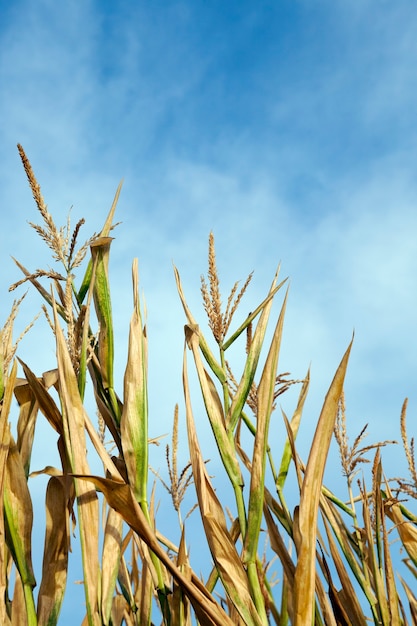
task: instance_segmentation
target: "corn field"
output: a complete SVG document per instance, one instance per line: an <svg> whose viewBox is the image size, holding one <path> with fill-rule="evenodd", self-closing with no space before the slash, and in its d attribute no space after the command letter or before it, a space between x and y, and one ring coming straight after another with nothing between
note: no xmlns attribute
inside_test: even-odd
<svg viewBox="0 0 417 626"><path fill-rule="evenodd" d="M409 469L408 479L386 480L380 450L391 442L364 443L365 427L350 445L347 431L344 384L352 343L346 347L324 399L307 460L297 452L297 437L310 382L309 372L298 381L278 369L288 292L287 282L276 273L262 302L235 328L235 314L252 282L251 274L240 288L236 282L223 307L213 234L209 236L207 275L199 287L207 320L196 320L189 307L177 267L173 273L184 314L184 343L181 400L174 413L171 443L166 447L168 480L150 467L149 450L148 346L145 307L140 296L137 259L132 264L133 301L122 389L116 389L114 365L116 351L109 268L114 220L120 185L101 230L79 245L84 220L58 228L46 205L30 163L22 147L17 146L41 221L30 225L48 247L60 270L29 270L15 259L23 278L9 289L30 285L28 298L39 298L56 345L56 368L43 373L19 358L19 340L12 337L21 298L16 300L0 333L0 622L5 626L52 626L58 623L67 586L71 540L81 546L86 626L173 625L320 626L417 625L417 594L407 580L417 580L417 518L412 511L417 489L414 443L407 433L405 400L400 416L401 449ZM32 479L41 473L47 475L43 562L32 562L33 522ZM232 497L223 502L202 451L194 408L202 402L221 471ZM60 464L57 468L45 457L44 469L31 466L36 423L44 419L55 433ZM337 442L347 491L334 494L324 485L324 472L332 438ZM161 483L176 525L171 538L159 531L154 484ZM201 538L210 557L205 577L192 564L201 547L188 544L188 526L197 515L201 521ZM179 413L184 410L190 463L178 468L178 451L187 445L179 435ZM290 387L299 394L291 415L279 414L277 401ZM285 423L286 437L283 441L269 440L271 415ZM86 382L94 389L94 411L86 407ZM401 575L391 553L393 543L401 547ZM183 514L184 496L192 492L196 507ZM232 369L228 357L230 348L239 353L240 367ZM297 494L297 505L291 511L287 493ZM279 314L271 321L272 304L278 300ZM91 454L101 473L91 472ZM364 471L364 464L369 463L369 478ZM289 484L290 468L296 481ZM36 334L36 324L26 330Z"/></svg>

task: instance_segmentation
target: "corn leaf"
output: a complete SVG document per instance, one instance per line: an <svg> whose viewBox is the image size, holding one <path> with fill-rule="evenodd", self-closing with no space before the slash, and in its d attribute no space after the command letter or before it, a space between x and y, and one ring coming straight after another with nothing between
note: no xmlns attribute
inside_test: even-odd
<svg viewBox="0 0 417 626"><path fill-rule="evenodd" d="M244 367L243 373L237 389L226 417L226 421L228 432L233 432L237 424L246 401L253 382L264 340L273 300L273 296L281 285L275 286L279 274L275 274L266 303L263 308L252 339Z"/></svg>
<svg viewBox="0 0 417 626"><path fill-rule="evenodd" d="M350 534L339 512L332 503L325 498L322 498L320 504L323 514L327 534L335 565L337 566L338 560L336 554L336 547L333 548L333 543L328 524L330 525L346 560L349 566L351 575L352 573L360 585L368 601L371 608L376 606L377 602L374 591L369 581L369 577L367 571L363 571L357 560L357 556L352 547L355 543L351 533ZM363 560L361 563L363 567Z"/></svg>
<svg viewBox="0 0 417 626"><path fill-rule="evenodd" d="M54 309L55 330L57 347L57 357L59 377L59 394L62 407L63 429L66 449L71 468L73 473L90 474L86 455L85 426L85 412L80 395L77 381L63 333L58 322L56 309ZM100 621L99 614L99 599L98 594L99 584L98 537L99 515L97 495L91 484L82 481L75 483L79 521L84 577L84 582L88 619L90 626L98 626Z"/></svg>
<svg viewBox="0 0 417 626"><path fill-rule="evenodd" d="M232 483L236 487L241 487L243 484L243 480L233 445L228 436L226 431L224 414L219 396L212 380L204 367L199 351L200 339L200 335L198 327L185 326L187 345L192 351L198 375L203 398L207 413L221 458L228 475Z"/></svg>
<svg viewBox="0 0 417 626"><path fill-rule="evenodd" d="M7 382L3 392L2 402L0 402L0 439L1 443L0 450L0 548L0 598L6 598L8 585L7 574L7 567L9 554L6 543L4 540L5 533L4 494L5 487L6 465L9 451L10 441L10 431L8 419L13 397L13 390L15 385L17 370L17 364L15 360L10 373L7 378ZM6 602L0 602L0 624L10 625L10 618L7 612Z"/></svg>
<svg viewBox="0 0 417 626"><path fill-rule="evenodd" d="M18 360L21 365L29 385L37 401L42 412L48 421L59 434L63 434L62 416L55 402L49 393L43 380L38 379L29 367L29 366L19 359Z"/></svg>
<svg viewBox="0 0 417 626"><path fill-rule="evenodd" d="M120 426L121 430L121 441L129 480L138 502L147 503L148 451L148 408L147 385L147 345L146 330L143 325L140 308L138 289L137 258L134 262L132 272L134 299L134 309L130 324L127 364L124 377L124 390L123 407Z"/></svg>
<svg viewBox="0 0 417 626"><path fill-rule="evenodd" d="M351 342L337 370L325 399L316 429L307 464L301 492L298 523L298 531L295 535L298 558L297 563L294 582L294 608L295 626L310 626L313 619L315 584L316 534L318 508L326 460L336 418L339 399L341 394L352 343Z"/></svg>
<svg viewBox="0 0 417 626"><path fill-rule="evenodd" d="M178 586L174 580L171 604L171 613L173 622L179 626L191 626L191 618L189 605L189 601L179 585ZM177 559L177 565L181 572L191 581L191 569L188 558L185 541L184 527L182 530Z"/></svg>
<svg viewBox="0 0 417 626"><path fill-rule="evenodd" d="M265 478L266 456L268 441L270 419L273 407L278 362L286 305L286 298L285 298L277 323L258 387L257 423L251 468L251 474L247 533L245 537L243 559L247 563L255 563L263 510Z"/></svg>
<svg viewBox="0 0 417 626"><path fill-rule="evenodd" d="M206 341L203 334L199 333L199 344L204 357L209 365L210 368L222 384L226 383L227 377L222 367L215 358ZM187 326L191 328L198 329L198 326L186 302L181 283L179 273L176 267L174 265L174 272L177 288L180 298L187 320Z"/></svg>
<svg viewBox="0 0 417 626"><path fill-rule="evenodd" d="M198 619L205 626L229 626L233 624L225 613L208 593L204 593L200 586L188 580L160 546L154 532L135 498L132 490L126 483L91 475L75 475L78 479L93 483L99 490L103 492L110 506L120 513L124 520L143 540L166 568L175 578L189 598Z"/></svg>
<svg viewBox="0 0 417 626"><path fill-rule="evenodd" d="M275 295L287 281L287 277L272 289L270 291L268 295L254 311L250 314L239 328L224 342L223 346L223 350L227 350L232 344L247 328L265 307L273 298ZM276 278L278 277L279 267L276 273Z"/></svg>
<svg viewBox="0 0 417 626"><path fill-rule="evenodd" d="M103 545L101 593L101 613L104 626L110 625L111 612L113 604L113 597L115 591L121 556L123 518L114 509L109 508L107 515L104 531L104 540Z"/></svg>
<svg viewBox="0 0 417 626"><path fill-rule="evenodd" d="M353 624L360 626L366 626L367 622L359 603L356 590L355 590L351 580L351 572L348 572L342 559L333 536L330 530L326 517L324 515L324 522L326 529L330 551L332 557L332 561L335 566L340 581L342 585L344 604ZM338 595L342 595L340 591Z"/></svg>
<svg viewBox="0 0 417 626"><path fill-rule="evenodd" d="M105 389L113 388L114 339L113 334L112 312L108 270L109 260L110 246L113 239L110 237L100 237L91 244L91 250L93 262L94 274L94 285L93 292L95 307L100 329L99 335L98 348L99 360L101 367L103 382Z"/></svg>
<svg viewBox="0 0 417 626"><path fill-rule="evenodd" d="M138 549L142 565L142 569L140 575L140 580L138 575L136 587L137 591L135 597L139 606L139 623L151 626L153 592L155 585L157 576L151 560L149 556L149 550L147 546L142 540L138 538ZM175 623L175 616L172 615L172 605L171 608L171 618L173 623Z"/></svg>
<svg viewBox="0 0 417 626"><path fill-rule="evenodd" d="M31 273L18 261L12 256L14 262L37 290L52 309L52 299L50 294L39 282L39 281L32 277ZM66 321L68 321L63 308L59 303L56 303L57 309L60 316Z"/></svg>
<svg viewBox="0 0 417 626"><path fill-rule="evenodd" d="M48 483L46 494L46 530L41 583L38 596L37 614L39 625L56 626L58 619L66 587L68 563L68 553L70 540L69 535L69 502L72 498L71 494L72 480L67 476L52 476Z"/></svg>
<svg viewBox="0 0 417 626"><path fill-rule="evenodd" d="M307 398L310 380L310 371L309 369L301 388L296 408L291 419L290 424L293 438L296 439L306 398ZM285 480L286 480L292 456L291 446L288 438L287 437L284 447L277 482L277 488L280 492L284 488Z"/></svg>
<svg viewBox="0 0 417 626"><path fill-rule="evenodd" d="M25 470L26 478L29 474L32 449L34 437L36 420L39 408L37 401L27 381L20 379L17 383L14 390L19 406L19 416L17 424L17 444Z"/></svg>
<svg viewBox="0 0 417 626"><path fill-rule="evenodd" d="M17 576L15 581L13 597L11 604L11 626L35 626L36 622L36 617L29 619L26 603L24 588L21 578Z"/></svg>
<svg viewBox="0 0 417 626"><path fill-rule="evenodd" d="M399 504L394 503L385 507L385 511L390 520L394 522L396 526L402 544L413 563L417 566L417 527L409 521L405 520ZM387 482L385 487L388 499L393 503L393 497Z"/></svg>
<svg viewBox="0 0 417 626"><path fill-rule="evenodd" d="M122 188L123 180L119 184L115 194L113 202L102 229L100 233L100 237L108 237L113 225L113 220L117 204L120 194ZM90 288L91 282L93 275L93 263L91 259L90 259L80 288L77 295L77 299L79 304L81 305L86 295Z"/></svg>
<svg viewBox="0 0 417 626"><path fill-rule="evenodd" d="M4 485L4 511L6 523L6 540L14 560L22 582L25 599L27 616L29 626L36 623L36 614L33 596L33 588L36 583L33 570L31 552L31 537L33 521L33 512L32 503L28 487L24 468L16 445L10 433L5 438L10 441L6 465L6 469Z"/></svg>
<svg viewBox="0 0 417 626"><path fill-rule="evenodd" d="M259 617L251 596L248 580L241 561L233 541L227 528L222 508L209 479L201 453L195 429L191 406L186 364L186 353L184 350L183 382L186 406L187 425L190 455L193 471L194 482L196 489L200 512L208 545L224 587L231 601L239 614L248 626L262 626L263 623Z"/></svg>
<svg viewBox="0 0 417 626"><path fill-rule="evenodd" d="M363 565L368 571L367 576L372 580L372 584L377 601L373 610L378 622L386 626L390 624L389 612L387 598L385 592L384 582L382 568L380 564L379 557L374 548L374 534L375 524L372 526L371 512L369 506L368 500L366 497L362 499L362 512L364 524L363 534L364 542L366 549L366 560ZM366 493L365 486L363 483L363 492ZM378 543L376 538L375 543Z"/></svg>
<svg viewBox="0 0 417 626"><path fill-rule="evenodd" d="M413 592L407 583L399 576L400 579L406 593L407 598L409 603L409 605L412 621L413 626L417 625L417 599Z"/></svg>

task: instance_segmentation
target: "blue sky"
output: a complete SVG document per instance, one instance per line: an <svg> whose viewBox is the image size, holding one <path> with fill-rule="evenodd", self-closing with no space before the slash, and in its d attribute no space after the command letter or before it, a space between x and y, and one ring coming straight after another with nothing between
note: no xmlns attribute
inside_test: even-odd
<svg viewBox="0 0 417 626"><path fill-rule="evenodd" d="M254 269L254 280L242 310L243 317L265 295L278 262L282 261L282 275L292 279L280 370L302 378L311 362L313 379L299 446L305 459L322 399L354 329L355 341L346 385L348 418L353 439L367 421L371 440L399 438L399 413L404 396L410 396L410 433L416 409L417 143L417 6L410 1L363 0L359 2L328 1L222 2L183 1L65 2L18 0L10 4L0 0L0 153L2 229L0 235L1 271L1 322L6 319L12 298L6 288L20 276L9 256L13 255L31 270L49 263L49 256L26 222L38 220L16 149L18 141L25 147L56 223L64 224L71 205L74 223L84 215L86 237L101 227L119 181L125 179L117 216L120 222L112 248L112 271L119 360L122 369L131 304L130 265L137 255L148 310L150 363L152 427L154 435L169 431L174 403L181 400L182 314L173 279L172 262L179 268L194 315L204 324L199 297L200 274L206 271L207 234L213 229L224 292ZM28 336L21 344L21 357L40 372L53 366L54 349L45 323L39 321L36 337ZM34 292L29 294L17 324L17 333L40 308ZM402 462L400 451L384 452L387 474L396 475ZM283 398L283 408L290 414L293 404Z"/></svg>

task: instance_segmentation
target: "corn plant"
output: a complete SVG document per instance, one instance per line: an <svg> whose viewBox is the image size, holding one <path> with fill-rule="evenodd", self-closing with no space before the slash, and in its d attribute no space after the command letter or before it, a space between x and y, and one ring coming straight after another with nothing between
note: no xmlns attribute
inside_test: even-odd
<svg viewBox="0 0 417 626"><path fill-rule="evenodd" d="M208 334L190 311L178 269L174 267L174 278L185 317L182 377L184 406L190 461L178 471L179 405L175 408L172 441L166 448L168 479L149 467L148 341L144 305L140 298L137 259L132 264L133 309L130 321L127 358L122 389L116 389L114 325L109 274L110 252L120 185L102 229L78 245L84 220L58 228L48 210L28 158L20 145L19 152L42 223L30 225L48 246L62 270L29 270L16 260L24 277L10 288L29 282L39 295L56 344L56 368L37 375L18 355L18 341L13 343L12 332L20 301L16 302L0 334L0 589L0 624L57 625L67 585L71 533L74 526L81 548L86 614L83 624L112 626L153 624L180 625L313 625L417 624L417 597L404 575L417 576L417 520L403 501L417 496L413 440L408 441L405 404L401 416L401 437L411 479L386 480L382 466L382 448L392 442L363 445L365 428L349 447L343 389L352 342L341 359L324 401L305 464L297 452L297 438L310 383L310 372L299 381L280 371L279 360L288 294L277 270L265 299L233 329L233 321L253 278L251 273L241 287L235 282L223 307L213 233L209 237L208 274L201 282L201 293L208 324ZM47 474L45 542L42 567L32 563L32 515L31 482L38 473ZM37 420L46 420L55 433L61 466L30 467ZM178 516L179 545L158 530L158 504L151 480L162 483ZM195 412L196 398L201 399L211 430L221 476L211 476L200 442ZM324 484L325 467L333 435L339 447L342 469L347 481L347 499L329 491ZM205 574L197 574L187 540L188 530L198 514L211 561ZM296 384L300 391L291 417L281 411L287 437L278 442L270 438L270 427L279 397ZM404 550L405 573L397 574L391 548L394 533ZM91 379L98 422L94 423L87 410L86 383ZM186 492L194 491L195 511L184 516L180 510ZM232 498L225 502L215 486L217 480L228 482ZM270 339L266 339L275 300L282 298ZM291 512L286 497L289 490L299 492L298 505ZM17 400L16 439L11 428L13 397ZM95 454L103 473L92 473L88 460ZM368 461L372 467L369 487L362 468ZM236 368L231 366L231 348L240 355ZM190 369L196 374L197 386L190 383ZM75 274L84 267L79 285ZM361 476L355 487L353 479L359 471Z"/></svg>

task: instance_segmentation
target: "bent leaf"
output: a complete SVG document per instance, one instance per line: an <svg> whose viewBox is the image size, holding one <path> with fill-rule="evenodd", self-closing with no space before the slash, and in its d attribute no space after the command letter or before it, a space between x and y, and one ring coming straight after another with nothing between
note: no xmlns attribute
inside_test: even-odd
<svg viewBox="0 0 417 626"><path fill-rule="evenodd" d="M227 615L213 599L200 585L189 581L189 577L184 575L160 546L153 530L147 520L144 513L137 502L131 489L126 483L91 475L77 475L73 477L93 483L97 489L103 492L109 505L113 508L122 516L124 520L143 540L171 574L173 575L184 591L192 604L197 617L202 624L209 626L233 626L233 623Z"/></svg>

